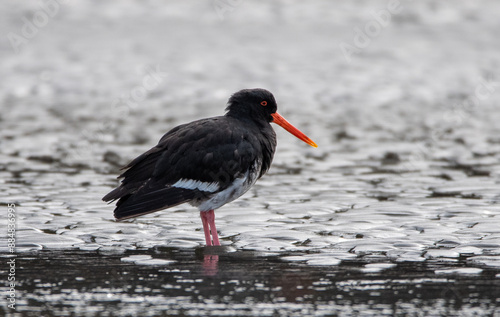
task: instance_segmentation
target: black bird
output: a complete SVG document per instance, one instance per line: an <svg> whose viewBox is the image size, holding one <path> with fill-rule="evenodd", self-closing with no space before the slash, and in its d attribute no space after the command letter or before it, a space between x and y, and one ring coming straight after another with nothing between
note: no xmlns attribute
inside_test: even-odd
<svg viewBox="0 0 500 317"><path fill-rule="evenodd" d="M276 147L276 135L270 123L274 122L311 146L318 147L315 143L277 113L277 104L273 95L265 89L246 89L237 92L230 97L225 115L199 120L173 128L162 137L157 145L135 159L122 169L126 169L118 178L123 178L119 186L103 197L104 201L110 202L118 199L114 213L116 220L122 220L143 215L185 203L198 207L202 221L207 245L220 245L215 223L214 210L244 194L269 169Z"/></svg>

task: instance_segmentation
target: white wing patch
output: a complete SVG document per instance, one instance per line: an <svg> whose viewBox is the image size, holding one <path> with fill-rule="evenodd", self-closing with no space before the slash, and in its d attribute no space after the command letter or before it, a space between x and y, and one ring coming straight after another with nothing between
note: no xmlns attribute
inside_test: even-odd
<svg viewBox="0 0 500 317"><path fill-rule="evenodd" d="M174 184L173 183L172 187L188 189L196 190L195 189L206 192L216 192L219 188L219 187L218 183L214 182L209 183L196 180L182 178Z"/></svg>

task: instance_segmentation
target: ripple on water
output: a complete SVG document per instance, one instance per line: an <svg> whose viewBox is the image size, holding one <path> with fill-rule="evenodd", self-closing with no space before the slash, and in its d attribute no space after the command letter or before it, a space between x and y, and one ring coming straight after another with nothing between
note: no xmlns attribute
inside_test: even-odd
<svg viewBox="0 0 500 317"><path fill-rule="evenodd" d="M172 260L153 258L149 255L132 255L125 257L121 258L122 263L123 262L131 262L138 265L153 265L158 266L167 265L177 262L173 260Z"/></svg>
<svg viewBox="0 0 500 317"><path fill-rule="evenodd" d="M128 250L126 248L114 245L111 245L107 246L103 246L98 249L98 253L104 255L119 255L124 253Z"/></svg>
<svg viewBox="0 0 500 317"><path fill-rule="evenodd" d="M484 269L478 268L456 268L452 269L436 270L435 269L435 274L440 275L478 275L482 273Z"/></svg>
<svg viewBox="0 0 500 317"><path fill-rule="evenodd" d="M489 267L500 268L500 255L492 255L490 256L476 256L468 258L468 261L475 263L481 264Z"/></svg>
<svg viewBox="0 0 500 317"><path fill-rule="evenodd" d="M32 230L18 230L16 233L16 238L20 241L35 241L45 249L71 249L78 245L79 245L85 242L81 239L72 237L53 233L54 234L47 234L40 230L30 229Z"/></svg>
<svg viewBox="0 0 500 317"><path fill-rule="evenodd" d="M396 267L396 264L394 263L370 263L368 264L367 264L360 270L364 273L376 273L389 269Z"/></svg>
<svg viewBox="0 0 500 317"><path fill-rule="evenodd" d="M423 262L427 259L423 256L423 251L419 251L411 250L409 251L397 249L392 249L394 250L388 250L386 254L388 258L396 262L413 262L417 263L419 262Z"/></svg>

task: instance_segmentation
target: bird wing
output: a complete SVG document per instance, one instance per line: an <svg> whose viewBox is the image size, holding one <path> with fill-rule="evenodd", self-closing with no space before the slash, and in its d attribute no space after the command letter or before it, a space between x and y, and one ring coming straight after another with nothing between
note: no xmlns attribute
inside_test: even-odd
<svg viewBox="0 0 500 317"><path fill-rule="evenodd" d="M124 167L125 171L119 176L123 178L120 186L102 198L105 202L119 199L114 213L116 218L120 220L142 215L215 194L229 187L236 177L240 177L253 167L255 162L262 151L252 127L243 127L241 122L229 117L216 117L210 119L206 119L179 126L166 133L156 146L138 157Z"/></svg>

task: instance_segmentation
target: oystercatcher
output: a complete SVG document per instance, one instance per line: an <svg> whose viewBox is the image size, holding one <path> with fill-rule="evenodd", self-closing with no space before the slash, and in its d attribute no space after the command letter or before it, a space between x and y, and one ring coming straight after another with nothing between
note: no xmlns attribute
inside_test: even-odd
<svg viewBox="0 0 500 317"><path fill-rule="evenodd" d="M228 102L225 115L200 120L178 126L166 133L160 140L158 144L126 165L125 170L118 178L123 178L119 186L103 197L104 201L110 202L118 199L114 215L118 221L143 215L185 203L198 207L202 221L207 245L220 245L215 223L214 210L244 194L269 169L276 147L276 136L270 122L276 123L301 140L312 146L317 147L315 143L277 113L277 104L273 95L265 89L246 89L237 92L231 96Z"/></svg>

